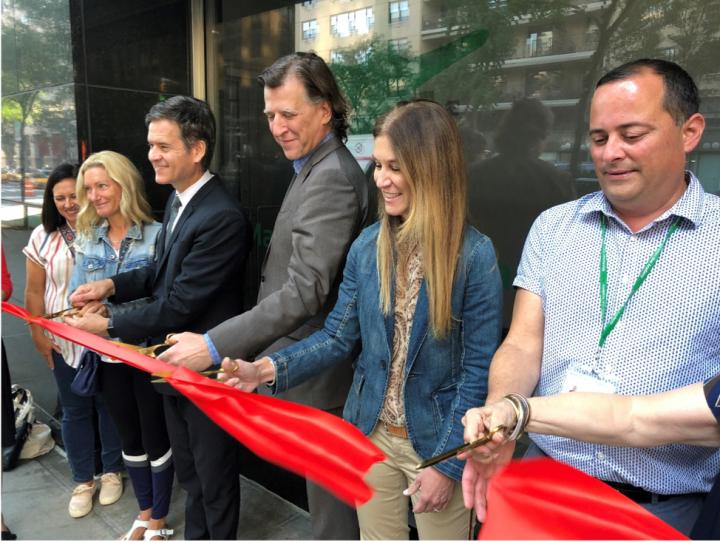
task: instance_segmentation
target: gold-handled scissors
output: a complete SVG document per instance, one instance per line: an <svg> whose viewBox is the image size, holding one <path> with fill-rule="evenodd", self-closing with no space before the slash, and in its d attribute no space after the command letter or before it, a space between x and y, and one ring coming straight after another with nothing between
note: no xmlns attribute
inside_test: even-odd
<svg viewBox="0 0 720 542"><path fill-rule="evenodd" d="M117 345L129 349L133 350L153 358L157 357L156 351L161 348L166 347L170 347L171 345L168 341L174 335L171 333L166 336L165 342L145 347L137 345L122 342L118 341L112 341Z"/></svg>
<svg viewBox="0 0 720 542"><path fill-rule="evenodd" d="M434 465L438 463L454 457L458 454L475 448L491 441L495 434L505 431L505 426L501 425L494 428L475 441L465 444L438 455L430 458L418 464L416 468L421 469Z"/></svg>
<svg viewBox="0 0 720 542"><path fill-rule="evenodd" d="M69 307L62 310L55 312L42 315L42 318L49 319L53 319L62 316L69 315L78 310L74 307Z"/></svg>
<svg viewBox="0 0 720 542"><path fill-rule="evenodd" d="M151 383L157 384L158 383L163 383L167 382L166 377L169 376L169 373L152 373L151 377L152 376L161 377L151 380ZM212 370L201 371L197 374L200 374L206 376L223 373L223 369L216 369Z"/></svg>
<svg viewBox="0 0 720 542"><path fill-rule="evenodd" d="M171 346L166 343L162 343L146 347L119 342L114 342L119 346L133 350L145 355L155 358L157 355L155 351L162 347Z"/></svg>

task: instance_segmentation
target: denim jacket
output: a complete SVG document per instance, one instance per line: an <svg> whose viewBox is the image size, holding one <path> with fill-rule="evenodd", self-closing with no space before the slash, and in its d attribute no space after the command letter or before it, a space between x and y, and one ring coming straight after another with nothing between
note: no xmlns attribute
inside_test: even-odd
<svg viewBox="0 0 720 542"><path fill-rule="evenodd" d="M162 224L155 222L141 226L134 224L130 227L123 242L123 246L128 245L121 263L108 237L108 225L106 220L99 225L94 227L90 235L79 237L75 244L76 254L76 261L69 289L71 293L79 286L85 283L111 277L119 273L151 265L155 259L156 240L162 230ZM120 311L124 312L130 310L139 304L148 303L146 298L119 305L109 304L113 313Z"/></svg>
<svg viewBox="0 0 720 542"><path fill-rule="evenodd" d="M424 459L463 444L462 417L469 408L483 404L486 397L489 364L500 340L502 317L502 299L501 280L493 247L489 239L468 225L465 232L452 292L452 323L448 335L442 339L434 338L429 325L427 282L422 283L413 320L404 375L404 400L407 430L415 451ZM393 310L386 316L380 309L376 248L379 225L375 224L364 230L350 248L336 305L325 321L324 328L305 339L272 355L277 369L275 392L283 391L360 351L355 365L353 382L344 410L344 418L355 425L366 435L370 435L377 425L388 385L394 328ZM452 459L436 465L437 469L452 479L460 480L463 463Z"/></svg>

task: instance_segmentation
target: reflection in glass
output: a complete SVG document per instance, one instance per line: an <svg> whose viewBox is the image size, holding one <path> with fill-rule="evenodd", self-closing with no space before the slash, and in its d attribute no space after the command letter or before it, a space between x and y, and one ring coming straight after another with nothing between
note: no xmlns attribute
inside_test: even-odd
<svg viewBox="0 0 720 542"><path fill-rule="evenodd" d="M29 0L3 1L2 6L2 198L2 221L19 220L25 223L28 206L41 205L43 191L48 173L62 160L77 160L76 123L68 0L44 0L40 2Z"/></svg>
<svg viewBox="0 0 720 542"><path fill-rule="evenodd" d="M216 3L223 8L207 18L210 22L209 65L217 67L209 82L216 110L221 112L221 169L227 181L238 183L243 203L264 219L257 240L269 239L272 211L281 201L290 165L279 155L262 117L262 93L253 78L276 58L295 50L314 50L328 62L352 104L353 112L349 147L361 164L367 165L372 149L371 131L375 119L397 101L416 96L434 99L450 109L464 133L469 161L474 164L501 154L495 140L501 120L515 102L533 97L551 112L554 121L543 140L543 149L533 156L572 181L567 193L556 197L550 187L544 195L507 187L508 210L503 219L512 221L514 211L535 204L530 213L540 212L539 203L549 204L574 192L581 195L599 188L587 147L587 107L595 82L606 70L628 60L646 56L672 59L687 69L699 84L708 125L700 147L689 156L688 164L709 191L720 191L720 68L720 36L720 1L668 0L622 0L607 2L540 0L489 1L467 0L315 0L261 13L229 9L227 0ZM525 231L498 218L489 229L504 229L514 247L522 244ZM476 215L482 211L477 199L471 202L471 212ZM520 133L531 130L528 117L517 129ZM513 274L512 261L507 261L508 275Z"/></svg>
<svg viewBox="0 0 720 542"><path fill-rule="evenodd" d="M60 163L66 161L77 162L77 129L75 109L74 85L65 85L3 97L2 102L2 220L24 220L25 206L40 207L42 203L42 195L49 172Z"/></svg>
<svg viewBox="0 0 720 542"><path fill-rule="evenodd" d="M33 0L2 0L2 96L44 87L72 82L73 78L68 0L44 0L40 2Z"/></svg>

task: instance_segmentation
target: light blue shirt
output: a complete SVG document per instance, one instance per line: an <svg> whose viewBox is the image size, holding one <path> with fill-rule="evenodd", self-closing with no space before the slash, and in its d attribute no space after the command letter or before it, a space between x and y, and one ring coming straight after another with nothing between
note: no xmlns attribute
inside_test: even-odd
<svg viewBox="0 0 720 542"><path fill-rule="evenodd" d="M590 367L614 385L617 393L625 395L651 394L706 380L720 369L720 197L705 193L699 181L688 171L689 187L674 206L637 233L633 233L614 211L601 191L553 208L539 215L528 236L514 285L542 297L545 325L541 374L535 395L550 395L560 392L569 373L583 366ZM657 494L679 494L708 491L720 468L720 450L682 445L637 449L588 444L569 439L532 434L531 439L547 454L602 480L628 483ZM624 301L646 262L662 241L674 216L682 217L677 231L672 235L653 270L627 306L626 311L598 356L598 342L601 330L599 279L599 259L601 244L600 213L607 215L608 319L612 318Z"/></svg>

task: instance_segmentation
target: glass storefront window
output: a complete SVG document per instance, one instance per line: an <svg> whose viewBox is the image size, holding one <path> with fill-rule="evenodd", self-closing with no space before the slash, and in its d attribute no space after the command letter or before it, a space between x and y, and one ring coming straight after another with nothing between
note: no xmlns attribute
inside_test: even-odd
<svg viewBox="0 0 720 542"><path fill-rule="evenodd" d="M46 179L51 170L62 161L77 161L77 131L71 50L69 9L68 0L48 0L40 6L30 0L2 1L2 139L1 156L2 178L2 210L0 214L4 225L27 225L38 220Z"/></svg>
<svg viewBox="0 0 720 542"><path fill-rule="evenodd" d="M263 217L258 246L267 238L290 173L262 118L262 92L252 78L278 57L296 50L314 50L329 63L354 109L348 145L362 165L367 164L372 148L371 130L375 118L399 100L415 96L437 100L453 112L466 142L471 220L495 242L505 282L508 318L512 303L511 283L525 236L534 217L546 207L598 189L587 145L587 108L594 83L608 69L632 58L659 57L677 61L693 75L701 90L707 128L699 147L689 156L688 167L698 174L707 191L720 192L720 108L719 3L688 0L622 0L615 2L539 0L489 1L465 0L317 0L250 13L223 8L229 1L215 0L211 26L208 63L217 63L217 76L207 83L214 89L214 105L222 114L220 167L229 181L238 183L244 204ZM492 172L490 160L508 152L542 161L544 176L528 165L528 176L511 181L507 168ZM248 45L262 34L264 45L260 54L248 55ZM515 135L503 151L508 130ZM535 142L527 148L519 149L528 138Z"/></svg>

